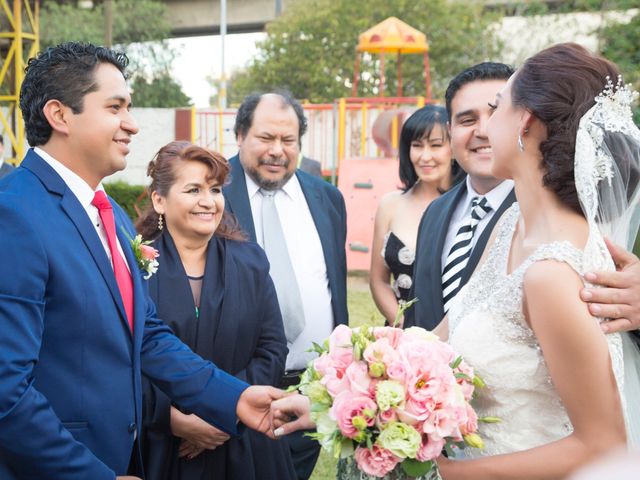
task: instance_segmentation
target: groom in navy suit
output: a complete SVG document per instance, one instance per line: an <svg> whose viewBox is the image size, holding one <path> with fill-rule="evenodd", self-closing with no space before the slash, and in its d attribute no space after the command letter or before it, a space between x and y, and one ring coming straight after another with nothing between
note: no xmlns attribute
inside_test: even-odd
<svg viewBox="0 0 640 480"><path fill-rule="evenodd" d="M131 101L124 75L127 57L107 49L78 43L68 43L49 49L30 61L19 97L29 143L33 146L18 169L0 182L0 427L0 479L20 479L113 480L118 475L141 475L138 441L141 416L141 372L148 376L185 411L191 411L232 435L238 433L238 421L267 433L271 429L266 416L271 399L279 393L269 387L250 387L192 353L157 317L129 240L136 234L122 209L106 197L101 182L104 177L124 168L131 138L139 130L130 112Z"/></svg>
<svg viewBox="0 0 640 480"><path fill-rule="evenodd" d="M337 189L323 180L297 169L301 138L306 128L306 120L301 105L286 92L247 96L239 109L234 126L240 153L231 159L231 183L223 189L229 211L233 212L242 227L253 241L257 241L267 253L287 336L289 352L286 362L286 371L280 386L284 388L298 383L299 375L313 356L308 350L314 342L321 344L337 324L348 324L346 297L346 213L343 197ZM299 432L285 438L289 442L298 479L306 479L311 475L319 452L319 445Z"/></svg>

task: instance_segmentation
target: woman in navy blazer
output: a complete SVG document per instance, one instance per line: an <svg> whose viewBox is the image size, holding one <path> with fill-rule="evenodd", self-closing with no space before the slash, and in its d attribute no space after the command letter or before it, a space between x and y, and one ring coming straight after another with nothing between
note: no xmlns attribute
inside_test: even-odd
<svg viewBox="0 0 640 480"><path fill-rule="evenodd" d="M282 320L273 284L269 276L269 264L263 251L257 244L247 241L231 215L225 212L222 187L230 170L227 161L218 154L186 142L171 142L160 150L149 166L151 204L136 226L144 238L155 238L154 246L159 252L159 270L149 281L149 290L161 316L178 337L204 358L211 360L223 370L251 384L277 384L283 374L287 349ZM289 452L285 445L249 431L235 439L189 412L177 409L161 391L145 381L144 401L143 460L147 477L156 480L254 479L295 478Z"/></svg>

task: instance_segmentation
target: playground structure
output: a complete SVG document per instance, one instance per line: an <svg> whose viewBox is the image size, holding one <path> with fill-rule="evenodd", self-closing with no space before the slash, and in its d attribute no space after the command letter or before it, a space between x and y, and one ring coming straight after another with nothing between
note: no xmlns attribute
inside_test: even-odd
<svg viewBox="0 0 640 480"><path fill-rule="evenodd" d="M7 160L12 163L16 163L23 158L25 151L25 141L24 124L21 112L19 108L19 93L24 76L24 72L28 59L36 55L39 47L39 0L0 0L0 66L0 124L11 146L11 158Z"/></svg>
<svg viewBox="0 0 640 480"><path fill-rule="evenodd" d="M354 71L354 92L356 91L360 73L359 58L364 53L380 55L380 84L377 97L348 97L326 104L303 104L308 122L308 133L302 140L302 153L321 162L324 175L337 185L345 199L347 214L347 266L349 270L369 270L371 254L380 254L371 250L375 213L380 199L383 195L400 187L397 157L400 131L404 121L414 110L432 102L429 70L428 45L425 35L392 16L360 35L356 51L356 63ZM233 132L235 110L191 110L179 111L176 118L176 138L182 138L218 151L228 157L238 152ZM384 61L385 55L422 54L424 59L425 96L402 97L402 83L401 62L397 61L398 88L396 97L384 97Z"/></svg>

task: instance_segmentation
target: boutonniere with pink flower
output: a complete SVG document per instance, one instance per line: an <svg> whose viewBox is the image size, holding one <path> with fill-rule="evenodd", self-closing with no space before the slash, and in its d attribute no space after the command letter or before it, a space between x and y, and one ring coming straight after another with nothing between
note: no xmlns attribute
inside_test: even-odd
<svg viewBox="0 0 640 480"><path fill-rule="evenodd" d="M130 243L140 269L146 273L143 279L148 280L152 275L156 273L159 265L157 258L159 256L159 252L154 248L150 246L151 241L143 240L142 236L139 234L132 239L130 239Z"/></svg>

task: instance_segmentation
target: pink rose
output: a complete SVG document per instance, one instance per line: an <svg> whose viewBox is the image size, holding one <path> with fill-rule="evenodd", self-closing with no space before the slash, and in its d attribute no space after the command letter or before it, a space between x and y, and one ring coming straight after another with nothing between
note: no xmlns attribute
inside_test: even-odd
<svg viewBox="0 0 640 480"><path fill-rule="evenodd" d="M398 345L399 341L403 334L403 330L401 328L385 327L376 327L373 329L373 333L376 340L383 338L388 338L390 345L395 349Z"/></svg>
<svg viewBox="0 0 640 480"><path fill-rule="evenodd" d="M406 402L403 410L399 411L398 415L401 421L410 425L420 424L426 420L436 407L436 403L431 399L416 400L411 398L409 398Z"/></svg>
<svg viewBox="0 0 640 480"><path fill-rule="evenodd" d="M368 367L366 362L358 361L350 364L346 369L345 374L349 382L351 392L355 395L366 395L372 397L370 389L371 379L368 374Z"/></svg>
<svg viewBox="0 0 640 480"><path fill-rule="evenodd" d="M388 450L382 448L377 445L373 445L372 449L361 447L356 448L354 456L358 467L362 472L375 477L383 477L388 473L394 469L401 459Z"/></svg>
<svg viewBox="0 0 640 480"><path fill-rule="evenodd" d="M388 338L384 337L368 345L363 353L363 357L370 365L376 363L382 363L386 368L386 366L399 360L399 356L390 342Z"/></svg>
<svg viewBox="0 0 640 480"><path fill-rule="evenodd" d="M444 439L440 439L436 440L426 435L423 435L423 441L420 447L416 456L416 459L422 462L433 460L437 458L441 453L446 443Z"/></svg>
<svg viewBox="0 0 640 480"><path fill-rule="evenodd" d="M381 427L392 421L396 421L398 417L395 408L391 408L383 412L381 411L377 414L376 425L379 427Z"/></svg>
<svg viewBox="0 0 640 480"><path fill-rule="evenodd" d="M429 400L438 403L442 403L448 400L449 395L455 385L455 378L449 366L445 364L426 364L414 370L413 376L408 376L407 381L407 391L408 397L415 401L420 402Z"/></svg>
<svg viewBox="0 0 640 480"><path fill-rule="evenodd" d="M375 417L377 410L377 405L372 399L366 396L355 396L348 392L343 392L335 398L333 405L330 412L332 418L337 421L339 429L343 435L349 438L354 438L362 429L357 428L357 424L361 423L367 427L373 426L375 422ZM356 424L354 426L354 419Z"/></svg>
<svg viewBox="0 0 640 480"><path fill-rule="evenodd" d="M337 326L329 336L329 350L330 352L336 349L341 348L348 348L350 351L352 348L352 344L351 340L352 336L352 330L347 326L342 324Z"/></svg>
<svg viewBox="0 0 640 480"><path fill-rule="evenodd" d="M154 248L148 245L146 245L142 244L141 246L140 244L140 251L143 259L150 261L151 261L158 257L159 256L159 252Z"/></svg>
<svg viewBox="0 0 640 480"><path fill-rule="evenodd" d="M389 379L397 381L402 384L406 383L405 382L407 372L404 364L400 361L395 361L387 365L386 372Z"/></svg>

